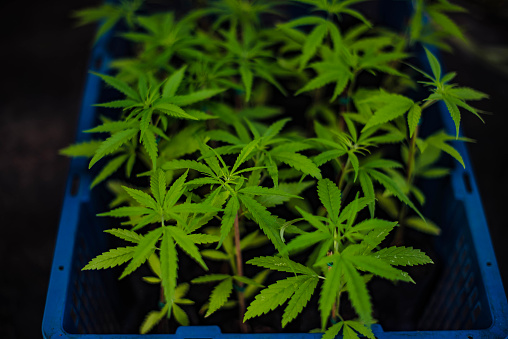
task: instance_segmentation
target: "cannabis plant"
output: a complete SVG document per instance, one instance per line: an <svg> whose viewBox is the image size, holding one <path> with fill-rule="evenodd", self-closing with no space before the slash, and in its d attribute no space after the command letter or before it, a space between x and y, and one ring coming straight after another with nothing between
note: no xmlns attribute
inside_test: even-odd
<svg viewBox="0 0 508 339"><path fill-rule="evenodd" d="M466 38L446 13L463 10L445 0L435 2L417 1L406 32L397 32L377 26L360 11L363 0L305 0L281 1L217 0L197 4L189 13L151 12L139 0L79 11L82 24L104 19L98 37L118 23L126 22L118 35L133 45L130 54L112 62L112 74L91 73L117 92L115 100L95 104L102 114L98 125L87 131L93 138L62 150L63 155L90 157L89 167L100 167L90 188L107 184L116 196L109 211L105 208L99 217L114 218L113 227L105 232L128 243L91 259L83 270L104 269L126 264L120 280L147 263L153 275L142 278L146 283L161 285L160 309L150 311L140 326L140 333L149 333L157 323L171 319L182 325L192 324L182 305L195 304L186 294L202 283L214 286L200 309L205 318L229 308L238 308L238 330L249 332L249 320L282 307L282 328L291 323L307 307L317 307L314 332L324 333L323 338L332 338L341 333L345 338L374 337L371 326L375 322L368 281L380 278L403 283L415 283L402 267L434 263L423 251L405 245L404 228L411 228L437 236L441 229L422 213L426 198L419 186L419 179L445 176L450 171L439 160L443 152L465 165L461 156L449 142L455 140L469 141L458 133L463 110L480 117L480 112L469 104L487 95L452 83L455 73L444 73L431 45L449 49L448 38ZM442 131L421 133L421 122L433 118L428 109L443 101L457 130L451 136ZM183 255L191 257L197 268L185 267L192 279L182 278L179 265ZM422 65L410 57L420 49L427 62ZM208 270L220 261L220 270ZM310 15L293 16L302 10ZM317 305L310 301L316 293Z"/></svg>

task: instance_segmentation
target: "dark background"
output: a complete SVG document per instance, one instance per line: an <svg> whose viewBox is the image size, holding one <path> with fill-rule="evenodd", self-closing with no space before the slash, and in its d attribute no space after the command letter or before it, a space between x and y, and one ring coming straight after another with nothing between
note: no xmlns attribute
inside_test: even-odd
<svg viewBox="0 0 508 339"><path fill-rule="evenodd" d="M0 134L3 138L0 145L0 258L3 269L0 275L0 338L39 338L50 269L69 163L68 159L58 155L58 150L70 144L74 139L89 54L95 29L91 26L76 28L71 15L74 10L98 4L98 1L73 0L69 1L12 2L0 5L3 46L1 50ZM455 55L443 54L446 69L458 72L457 83L488 93L492 98L475 106L494 114L485 117L486 125L470 115L463 114L465 135L479 141L469 145L473 168L481 195L505 288L508 284L508 223L506 219L508 183L508 171L505 166L508 150L506 141L508 112L502 103L508 99L508 2L503 0L491 1L452 1L467 7L471 13L453 15L474 43L471 47L457 45Z"/></svg>

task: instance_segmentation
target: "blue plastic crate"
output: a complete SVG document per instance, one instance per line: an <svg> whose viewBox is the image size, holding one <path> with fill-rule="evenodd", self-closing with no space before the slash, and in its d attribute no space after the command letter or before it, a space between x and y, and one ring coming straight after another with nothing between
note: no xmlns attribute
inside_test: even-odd
<svg viewBox="0 0 508 339"><path fill-rule="evenodd" d="M373 325L376 338L508 338L507 302L491 242L487 225L467 151L463 143L457 143L456 147L463 157L466 169L455 163L451 176L443 181L430 182L424 190L436 193L426 206L426 214L443 228L443 233L435 239L437 253L443 268L434 284L434 292L427 302L416 331L384 331L380 325ZM107 193L97 188L92 192L88 189L93 174L88 171L86 159L75 158L71 163L54 256L42 328L44 338L138 338L142 336L135 334L122 334L133 315L120 292L125 289L117 279L119 272L115 270L93 271L80 271L90 259L108 249L110 239L102 231L108 227L104 218L97 218L96 214L106 209ZM176 334L160 335L147 335L153 338L174 338L253 339L320 338L321 334L223 334L217 326L190 327L178 327ZM98 77L88 75L82 106L77 138L80 142L88 137L80 131L93 127L96 122L96 109L90 105L99 101L102 85ZM107 72L107 65L115 53L111 44L112 34L103 37L93 50L90 69L103 73ZM441 125L451 134L455 133L455 127L445 108L443 104L438 107ZM136 328L140 324L130 324Z"/></svg>

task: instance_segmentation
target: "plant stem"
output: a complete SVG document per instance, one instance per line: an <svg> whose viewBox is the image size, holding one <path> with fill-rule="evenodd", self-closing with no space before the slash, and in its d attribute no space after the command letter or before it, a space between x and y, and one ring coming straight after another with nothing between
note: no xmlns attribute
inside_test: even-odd
<svg viewBox="0 0 508 339"><path fill-rule="evenodd" d="M243 278L243 263L241 250L240 243L240 237L239 222L238 211L235 216L234 225L234 239L235 243L236 257L237 275ZM237 291L237 294L239 306L239 325L242 333L247 333L248 330L247 325L243 321L244 316L246 308L245 303L245 297L243 291ZM241 289L244 286L242 282L236 282Z"/></svg>

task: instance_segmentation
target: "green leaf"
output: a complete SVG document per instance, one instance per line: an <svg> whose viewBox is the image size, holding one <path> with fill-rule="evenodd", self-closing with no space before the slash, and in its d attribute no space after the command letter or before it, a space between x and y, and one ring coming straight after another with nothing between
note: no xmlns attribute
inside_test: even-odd
<svg viewBox="0 0 508 339"><path fill-rule="evenodd" d="M164 199L164 211L169 211L178 201L183 194L185 190L185 182L187 175L188 172L186 172L182 175L174 182L166 193L166 195Z"/></svg>
<svg viewBox="0 0 508 339"><path fill-rule="evenodd" d="M249 102L253 84L253 74L251 70L244 64L242 64L239 68L239 70L244 87L246 93L245 98L245 102Z"/></svg>
<svg viewBox="0 0 508 339"><path fill-rule="evenodd" d="M204 244L217 242L219 241L219 237L214 235L204 234L189 234L188 237L196 244Z"/></svg>
<svg viewBox="0 0 508 339"><path fill-rule="evenodd" d="M342 263L344 273L349 297L353 306L363 322L367 324L372 324L372 307L369 295L367 290L365 281L358 272L349 261L345 260Z"/></svg>
<svg viewBox="0 0 508 339"><path fill-rule="evenodd" d="M259 143L260 139L255 139L247 144L242 150L238 156L233 167L230 173L234 173L241 165L242 164L249 159L253 151L255 150Z"/></svg>
<svg viewBox="0 0 508 339"><path fill-rule="evenodd" d="M304 44L302 49L302 53L300 61L300 69L304 68L309 60L315 55L318 48L321 44L328 30L328 26L325 21L321 24L317 25L307 37Z"/></svg>
<svg viewBox="0 0 508 339"><path fill-rule="evenodd" d="M151 329L162 320L167 313L169 308L169 304L166 304L162 310L160 311L150 311L146 316L140 328L140 333L143 334L149 333Z"/></svg>
<svg viewBox="0 0 508 339"><path fill-rule="evenodd" d="M383 98L389 97L389 102L376 111L361 131L364 131L370 128L393 120L407 112L410 108L414 106L414 102L410 99L403 96L394 94L388 95L383 94L379 96Z"/></svg>
<svg viewBox="0 0 508 339"><path fill-rule="evenodd" d="M305 86L298 90L294 95L298 95L304 92L310 91L315 89L320 88L328 84L336 81L342 77L343 75L338 74L335 72L328 72L319 75L307 82Z"/></svg>
<svg viewBox="0 0 508 339"><path fill-rule="evenodd" d="M105 165L97 176L96 176L91 184L90 188L92 188L103 181L115 172L116 172L127 159L129 155L121 155L111 160Z"/></svg>
<svg viewBox="0 0 508 339"><path fill-rule="evenodd" d="M192 240L187 234L178 227L170 226L166 226L171 235L178 245L188 254L196 261L206 270L208 269L198 249Z"/></svg>
<svg viewBox="0 0 508 339"><path fill-rule="evenodd" d="M229 297L233 289L233 278L229 277L216 286L213 290L210 296L208 309L205 315L205 318L209 316L220 308L225 304Z"/></svg>
<svg viewBox="0 0 508 339"><path fill-rule="evenodd" d="M131 88L128 84L114 77L97 73L92 71L89 72L92 74L98 76L105 82L109 85L113 87L124 94L128 97L136 101L140 101L140 98L137 92Z"/></svg>
<svg viewBox="0 0 508 339"><path fill-rule="evenodd" d="M157 201L161 206L163 202L165 197L166 191L166 177L164 172L160 169L158 169L152 173L150 180L150 186L152 194L155 198L156 202Z"/></svg>
<svg viewBox="0 0 508 339"><path fill-rule="evenodd" d="M413 137L413 135L419 123L422 111L421 107L417 104L415 103L410 109L407 117L409 130L410 130L410 137Z"/></svg>
<svg viewBox="0 0 508 339"><path fill-rule="evenodd" d="M207 250L205 250L201 251L201 255L207 259L223 261L221 260L230 260L230 257L225 253L220 251L209 249Z"/></svg>
<svg viewBox="0 0 508 339"><path fill-rule="evenodd" d="M240 208L240 204L237 197L233 195L229 200L226 205L222 219L220 230L220 239L217 248L219 248L227 237L231 230L234 224L238 212Z"/></svg>
<svg viewBox="0 0 508 339"><path fill-rule="evenodd" d="M199 162L191 160L174 160L167 162L162 165L161 168L165 170L184 169L190 169L201 172L202 173L208 175L212 177L216 177L216 176L209 167Z"/></svg>
<svg viewBox="0 0 508 339"><path fill-rule="evenodd" d="M272 270L291 273L296 274L300 274L314 276L318 275L311 269L303 265L293 261L285 257L266 256L264 257L258 257L251 259L246 263L254 265Z"/></svg>
<svg viewBox="0 0 508 339"><path fill-rule="evenodd" d="M447 153L460 162L465 169L465 164L459 152L454 148L450 145L445 142L455 138L448 136L445 132L441 131L431 136L426 139L426 143L431 145Z"/></svg>
<svg viewBox="0 0 508 339"><path fill-rule="evenodd" d="M122 273L119 279L121 279L128 275L134 271L142 264L146 261L155 250L155 246L162 234L163 230L159 228L150 232L144 236L142 241L135 247L135 250L131 261Z"/></svg>
<svg viewBox="0 0 508 339"><path fill-rule="evenodd" d="M211 275L207 275L196 278L192 280L191 279L191 283L204 283L220 281L230 278L231 278L231 276L226 274L209 274Z"/></svg>
<svg viewBox="0 0 508 339"><path fill-rule="evenodd" d="M409 266L426 264L434 262L425 254L418 249L414 249L411 247L395 246L384 248L371 255L386 262L391 265L402 266Z"/></svg>
<svg viewBox="0 0 508 339"><path fill-rule="evenodd" d="M427 58L429 62L434 78L438 81L441 80L441 67L438 60L437 59L427 48L424 48L426 53Z"/></svg>
<svg viewBox="0 0 508 339"><path fill-rule="evenodd" d="M121 239L134 243L139 243L143 238L144 237L135 232L130 230L122 229L116 228L118 229L113 229L105 230L104 232L115 236Z"/></svg>
<svg viewBox="0 0 508 339"><path fill-rule="evenodd" d="M186 112L180 107L174 104L166 103L157 103L153 108L167 115L177 118L193 120L198 120L197 118L191 115Z"/></svg>
<svg viewBox="0 0 508 339"><path fill-rule="evenodd" d="M184 310L177 305L178 304L173 304L173 314L175 317L175 319L180 325L185 326L189 326L190 322L188 317Z"/></svg>
<svg viewBox="0 0 508 339"><path fill-rule="evenodd" d="M263 288L265 286L261 284L254 280L244 276L236 276L236 275L232 278L237 281L238 281L247 285L250 285Z"/></svg>
<svg viewBox="0 0 508 339"><path fill-rule="evenodd" d="M242 188L239 192L244 194L257 195L264 196L269 195L273 195L292 198L303 199L297 195L291 194L283 190L275 188L271 188L260 186L247 186L249 187Z"/></svg>
<svg viewBox="0 0 508 339"><path fill-rule="evenodd" d="M341 193L337 186L329 179L326 178L318 181L318 186L317 190L319 198L321 202L327 211L331 220L336 224L338 224L337 219L340 211L341 205Z"/></svg>
<svg viewBox="0 0 508 339"><path fill-rule="evenodd" d="M284 327L298 315L303 309L307 304L313 294L319 280L319 278L314 276L309 276L306 280L302 281L292 297L284 311L282 319L282 327Z"/></svg>
<svg viewBox="0 0 508 339"><path fill-rule="evenodd" d="M371 202L369 202L368 206L371 218L374 217L375 209L375 193L373 183L369 175L364 172L365 171L360 171L359 175L359 179L362 190L365 197L371 199Z"/></svg>
<svg viewBox="0 0 508 339"><path fill-rule="evenodd" d="M275 159L284 163L306 174L310 175L315 178L322 179L321 172L317 166L309 159L301 154L281 151L276 153L271 153L271 156Z"/></svg>
<svg viewBox="0 0 508 339"><path fill-rule="evenodd" d="M376 339L375 335L374 334L371 329L361 322L349 320L345 322L345 326L346 325L350 327L365 337L371 339Z"/></svg>
<svg viewBox="0 0 508 339"><path fill-rule="evenodd" d="M99 255L90 261L82 270L94 270L110 268L120 265L124 263L133 258L136 247L119 247L121 248L112 249Z"/></svg>
<svg viewBox="0 0 508 339"><path fill-rule="evenodd" d="M144 215L145 214L150 213L153 211L151 209L141 206L123 206L125 207L120 207L111 211L103 213L97 214L97 216L123 217L127 217Z"/></svg>
<svg viewBox="0 0 508 339"><path fill-rule="evenodd" d="M179 96L175 96L171 99L171 103L178 106L187 106L195 103L201 101L206 100L224 91L224 89L205 89L185 95Z"/></svg>
<svg viewBox="0 0 508 339"><path fill-rule="evenodd" d="M416 207L403 192L395 182L394 180L382 173L374 170L367 170L370 176L381 184L389 191L396 196L399 200L403 202L416 212L423 220L424 218L423 216Z"/></svg>
<svg viewBox="0 0 508 339"><path fill-rule="evenodd" d="M158 206L155 200L148 194L140 190L135 189L124 186L121 187L135 200L142 205L147 207L156 211L158 210Z"/></svg>
<svg viewBox="0 0 508 339"><path fill-rule="evenodd" d="M363 271L367 271L372 273L383 278L395 281L399 280L407 282L414 282L407 273L393 267L389 264L382 260L372 256L357 255L355 256L347 256L349 261L353 263L357 268Z"/></svg>
<svg viewBox="0 0 508 339"><path fill-rule="evenodd" d="M279 252L282 251L284 246L281 238L279 232L279 225L276 218L268 212L266 208L264 207L251 197L242 194L238 196L242 202L251 214L254 221L259 225L261 229L267 236L274 245Z"/></svg>
<svg viewBox="0 0 508 339"><path fill-rule="evenodd" d="M337 297L342 285L341 280L342 275L344 271L343 261L339 255L331 256L329 260L333 263L330 269L326 273L326 278L322 286L319 301L319 307L321 318L321 322L322 328L324 328L331 313L333 305L336 301Z"/></svg>
<svg viewBox="0 0 508 339"><path fill-rule="evenodd" d="M100 144L103 142L99 140L90 140L92 141L87 141L71 145L67 147L60 150L59 154L72 157L88 157L88 158L92 157L100 146Z"/></svg>
<svg viewBox="0 0 508 339"><path fill-rule="evenodd" d="M323 335L321 339L335 339L339 333L343 326L343 321L340 321L338 322L327 329L326 331Z"/></svg>
<svg viewBox="0 0 508 339"><path fill-rule="evenodd" d="M434 223L429 220L422 220L421 218L417 217L409 217L403 220L404 225L425 233L433 235L438 235L441 233L441 229Z"/></svg>
<svg viewBox="0 0 508 339"><path fill-rule="evenodd" d="M283 280L279 280L275 283L262 290L257 294L255 298L248 307L243 320L244 322L251 318L265 314L281 305L292 296L302 283L308 279L308 276L294 276Z"/></svg>
<svg viewBox="0 0 508 339"><path fill-rule="evenodd" d="M317 231L315 232L311 232L302 234L297 236L287 245L286 249L289 253L293 253L306 248L314 246L317 243L327 239L331 238L330 234Z"/></svg>
<svg viewBox="0 0 508 339"><path fill-rule="evenodd" d="M152 168L156 168L157 157L158 153L158 148L156 140L154 134L149 130L148 130L142 135L141 139L142 143L150 158L152 162Z"/></svg>
<svg viewBox="0 0 508 339"><path fill-rule="evenodd" d="M165 302L171 306L173 305L175 297L175 292L177 281L178 261L178 257L175 245L170 233L168 232L167 228L164 228L162 240L160 250L160 262L162 285L161 283L164 292Z"/></svg>
<svg viewBox="0 0 508 339"><path fill-rule="evenodd" d="M184 74L187 67L187 65L185 65L171 75L165 82L162 92L162 97L165 98L173 97L176 93L183 79Z"/></svg>
<svg viewBox="0 0 508 339"><path fill-rule="evenodd" d="M101 143L92 159L89 164L89 169L98 161L105 156L114 152L121 146L131 139L138 133L138 129L134 128L130 128L123 131L114 133L107 139Z"/></svg>

